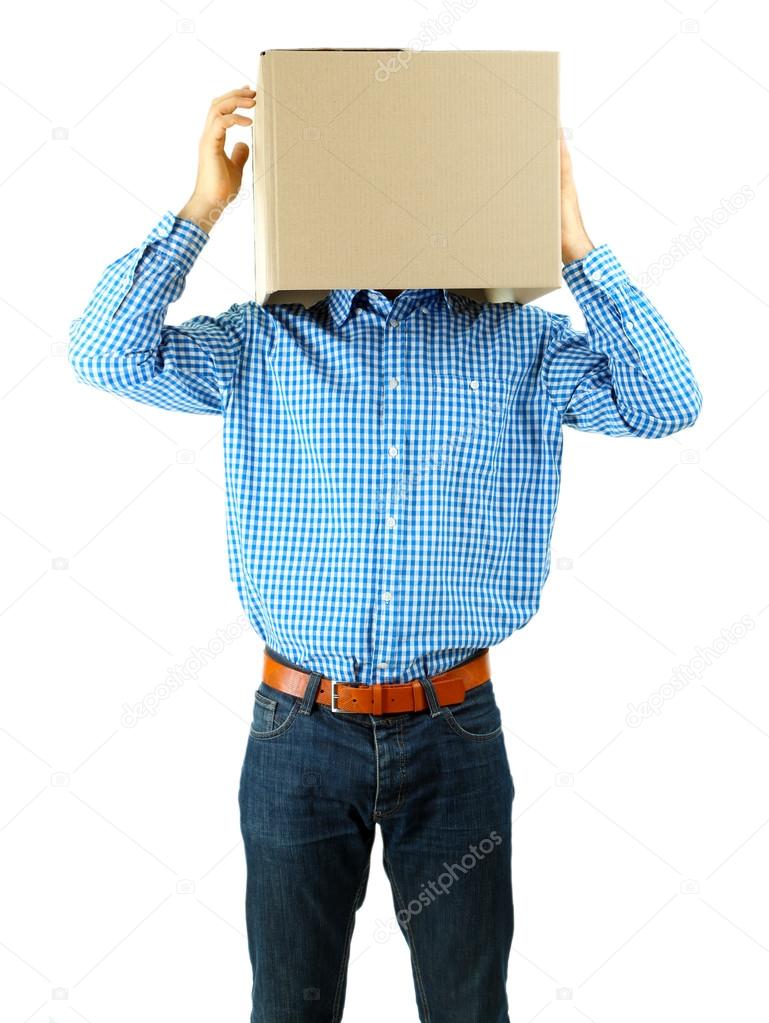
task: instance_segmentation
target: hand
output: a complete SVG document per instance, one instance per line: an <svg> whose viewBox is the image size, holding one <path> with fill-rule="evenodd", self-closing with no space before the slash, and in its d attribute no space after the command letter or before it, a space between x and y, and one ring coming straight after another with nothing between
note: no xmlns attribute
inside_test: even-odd
<svg viewBox="0 0 769 1023"><path fill-rule="evenodd" d="M244 142L237 142L229 158L225 152L225 139L227 130L234 125L247 126L252 124L252 119L234 112L239 108L254 107L256 92L247 87L232 91L214 100L210 107L204 131L200 141L197 178L193 194L178 215L182 219L190 220L208 233L226 207L239 193L243 170L249 154L249 148Z"/></svg>
<svg viewBox="0 0 769 1023"><path fill-rule="evenodd" d="M561 229L562 259L564 264L580 259L589 253L594 247L586 232L581 215L573 175L571 158L564 139L562 137L560 142L561 158Z"/></svg>

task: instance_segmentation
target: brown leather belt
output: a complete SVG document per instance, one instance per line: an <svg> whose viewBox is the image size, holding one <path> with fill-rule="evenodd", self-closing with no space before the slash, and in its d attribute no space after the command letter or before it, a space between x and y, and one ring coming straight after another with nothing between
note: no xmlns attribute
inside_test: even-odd
<svg viewBox="0 0 769 1023"><path fill-rule="evenodd" d="M419 680L402 683L357 684L337 682L322 676L316 696L316 702L329 707L335 712L383 715L424 710L428 706L423 687ZM490 680L490 664L487 648L475 657L431 679L440 706L464 702L465 692ZM310 673L290 667L274 659L265 650L264 657L263 680L270 687L298 697L303 697L310 678Z"/></svg>

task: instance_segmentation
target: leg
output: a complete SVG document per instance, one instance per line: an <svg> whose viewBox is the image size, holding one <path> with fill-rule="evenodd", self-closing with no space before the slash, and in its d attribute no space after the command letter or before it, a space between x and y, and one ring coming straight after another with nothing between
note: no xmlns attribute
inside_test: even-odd
<svg viewBox="0 0 769 1023"><path fill-rule="evenodd" d="M333 719L323 707L302 713L302 701L261 684L257 693L252 726L241 777L239 800L247 866L246 912L249 950L253 972L253 1023L336 1023L341 1019L346 987L349 950L355 915L365 896L374 831L370 816L364 816L374 782L364 729Z"/></svg>
<svg viewBox="0 0 769 1023"><path fill-rule="evenodd" d="M381 820L385 868L391 883L397 920L410 948L421 1023L509 1023L506 984L509 954L513 935L513 908L511 874L511 819L514 791L491 682L468 692L466 702L447 713L443 707L413 717L404 732L408 771L404 798L399 808Z"/></svg>

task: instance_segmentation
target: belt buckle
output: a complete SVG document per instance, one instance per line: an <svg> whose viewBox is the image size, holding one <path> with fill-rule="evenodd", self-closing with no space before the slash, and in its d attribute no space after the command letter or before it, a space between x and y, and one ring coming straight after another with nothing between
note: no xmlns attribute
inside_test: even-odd
<svg viewBox="0 0 769 1023"><path fill-rule="evenodd" d="M338 704L338 697L337 688L341 683L334 680L330 680L331 706L332 713L342 714L349 713L354 713L353 711L341 709Z"/></svg>

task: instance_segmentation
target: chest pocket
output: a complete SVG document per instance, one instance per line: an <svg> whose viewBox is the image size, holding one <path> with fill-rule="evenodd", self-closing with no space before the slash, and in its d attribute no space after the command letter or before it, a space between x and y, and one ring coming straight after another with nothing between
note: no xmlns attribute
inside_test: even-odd
<svg viewBox="0 0 769 1023"><path fill-rule="evenodd" d="M434 467L449 483L452 478L469 476L484 477L494 472L497 464L510 402L511 385L508 380L501 378L436 374L427 379L423 394L429 403L425 416L426 428L418 440L417 461L421 464Z"/></svg>

